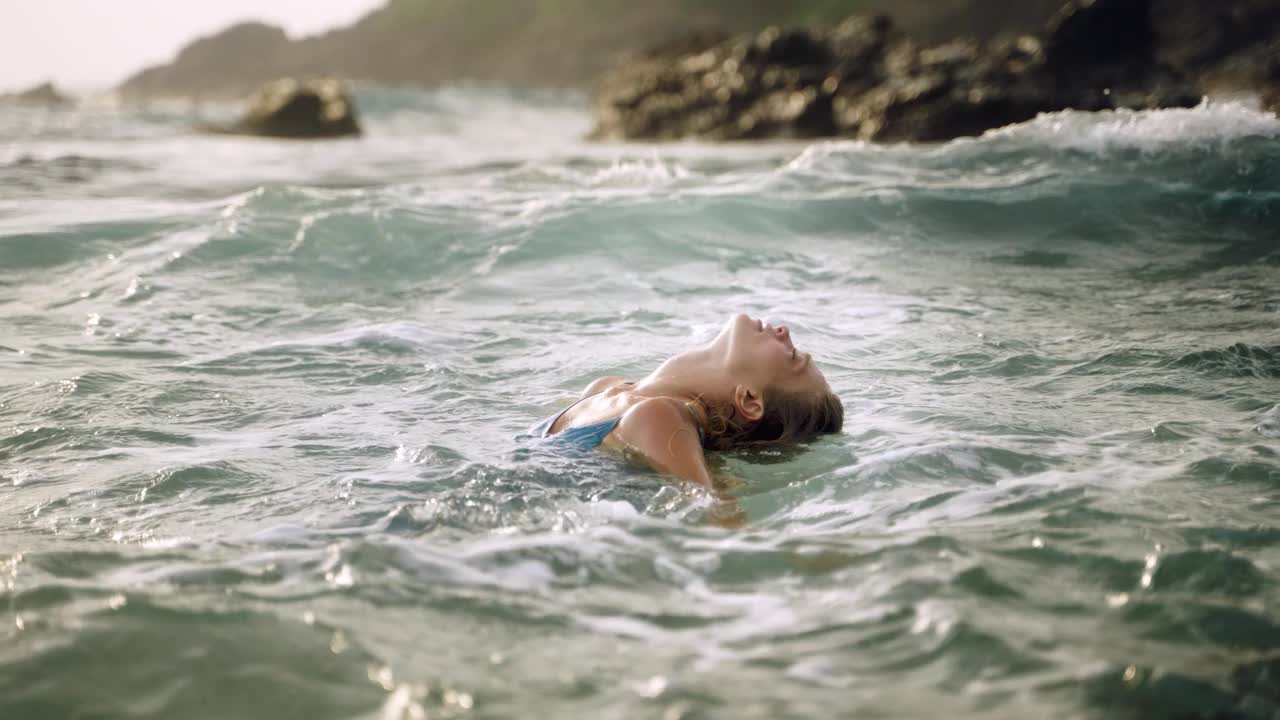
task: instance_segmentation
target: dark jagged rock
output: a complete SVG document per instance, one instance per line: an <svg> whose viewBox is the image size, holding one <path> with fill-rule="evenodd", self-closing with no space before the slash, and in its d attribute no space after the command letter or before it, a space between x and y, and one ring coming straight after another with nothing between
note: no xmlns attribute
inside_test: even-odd
<svg viewBox="0 0 1280 720"><path fill-rule="evenodd" d="M58 108L68 107L74 105L74 100L61 92L50 82L45 82L25 90L10 94L0 95L0 102L11 104L36 105Z"/></svg>
<svg viewBox="0 0 1280 720"><path fill-rule="evenodd" d="M1280 114L1280 40L1270 44L1263 72L1263 81L1266 87L1263 94L1264 106L1275 113Z"/></svg>
<svg viewBox="0 0 1280 720"><path fill-rule="evenodd" d="M1045 44L1046 65L1053 71L1062 72L1075 68L1124 63L1149 61L1153 53L1153 35L1150 21L1150 0L1069 0L1050 21Z"/></svg>
<svg viewBox="0 0 1280 720"><path fill-rule="evenodd" d="M1034 38L1027 37L985 45L962 39L940 46L918 50L907 42L891 50L886 62L888 72L883 81L869 90L836 97L837 123L843 135L874 141L940 141L960 136L975 135L993 127L1024 121L1058 107L1051 90L1034 71L1041 66L1040 46Z"/></svg>
<svg viewBox="0 0 1280 720"><path fill-rule="evenodd" d="M756 38L748 54L748 59L765 64L779 65L785 67L822 67L831 63L832 53L828 45L804 30L785 30L775 27L771 27L760 33Z"/></svg>
<svg viewBox="0 0 1280 720"><path fill-rule="evenodd" d="M976 40L963 38L932 46L920 45L898 32L887 17L853 17L827 33L772 28L753 36L741 36L665 54L653 52L606 75L597 88L595 138L660 140L687 137L721 140L835 135L877 141L937 141L971 135L1057 110L1145 109L1194 106L1211 89L1256 91L1268 107L1280 106L1280 1L1272 0L1067 0L1040 34Z"/></svg>
<svg viewBox="0 0 1280 720"><path fill-rule="evenodd" d="M278 138L305 139L333 138L359 135L360 131L353 102L340 81L330 78L302 81L283 79L266 84L251 100L249 109L239 122L228 128L215 129L216 132Z"/></svg>
<svg viewBox="0 0 1280 720"><path fill-rule="evenodd" d="M1219 0L1215 2L1179 0L1152 0L1151 20L1157 44L1157 54L1166 63L1203 75L1210 86L1254 88L1264 77L1268 56L1274 57L1280 38L1280 4L1272 0Z"/></svg>
<svg viewBox="0 0 1280 720"><path fill-rule="evenodd" d="M1202 94L1185 74L1157 58L1157 36L1154 30L1151 0L1069 0L1050 21L1045 42L1045 65L1060 94L1072 100L1068 107L1086 110L1129 108L1187 107L1197 104Z"/></svg>
<svg viewBox="0 0 1280 720"><path fill-rule="evenodd" d="M623 67L610 102L599 108L609 124L620 129L621 136L672 139L691 135L725 140L775 136L788 132L797 136L817 136L830 134L830 111L823 111L818 93L802 91L803 84L822 79L822 65L830 60L810 38L784 37L775 27L750 37L731 39L699 49L681 46L674 59L651 51L640 56L635 62Z"/></svg>

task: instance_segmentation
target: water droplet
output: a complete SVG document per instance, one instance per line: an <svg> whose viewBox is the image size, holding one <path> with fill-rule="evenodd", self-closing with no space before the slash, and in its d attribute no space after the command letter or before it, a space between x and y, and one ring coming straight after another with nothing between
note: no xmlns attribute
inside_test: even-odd
<svg viewBox="0 0 1280 720"><path fill-rule="evenodd" d="M347 640L344 633L340 630L334 632L331 640L330 647L331 652L335 654L341 654L350 648L349 642Z"/></svg>
<svg viewBox="0 0 1280 720"><path fill-rule="evenodd" d="M383 720L425 720L427 716L426 711L414 696L413 688L407 685L400 685L388 697L382 708L381 716Z"/></svg>
<svg viewBox="0 0 1280 720"><path fill-rule="evenodd" d="M443 702L447 705L455 706L464 710L468 710L473 707L474 701L470 694L450 689L444 692L443 697Z"/></svg>
<svg viewBox="0 0 1280 720"><path fill-rule="evenodd" d="M1152 553L1145 556L1144 570L1140 582L1140 586L1144 589L1149 589L1152 585L1154 574L1158 564L1158 555Z"/></svg>
<svg viewBox="0 0 1280 720"><path fill-rule="evenodd" d="M1114 608L1122 607L1128 603L1130 599L1129 593L1113 593L1106 595L1106 602L1109 607Z"/></svg>
<svg viewBox="0 0 1280 720"><path fill-rule="evenodd" d="M393 672L389 666L378 666L370 665L368 669L368 676L370 681L378 685L388 692L395 688Z"/></svg>
<svg viewBox="0 0 1280 720"><path fill-rule="evenodd" d="M666 678L659 675L655 675L642 684L637 689L637 693L643 697L652 699L658 697L664 693L669 685Z"/></svg>
<svg viewBox="0 0 1280 720"><path fill-rule="evenodd" d="M686 717L690 707L685 703L681 702L673 705L665 710L662 716L663 720L682 720Z"/></svg>
<svg viewBox="0 0 1280 720"><path fill-rule="evenodd" d="M325 577L334 587L343 588L348 588L354 585L354 578L349 565L343 564L337 572L327 572Z"/></svg>

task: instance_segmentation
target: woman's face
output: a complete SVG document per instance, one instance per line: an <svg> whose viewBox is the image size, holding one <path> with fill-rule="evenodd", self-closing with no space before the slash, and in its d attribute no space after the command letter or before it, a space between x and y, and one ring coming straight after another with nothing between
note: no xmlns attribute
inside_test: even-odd
<svg viewBox="0 0 1280 720"><path fill-rule="evenodd" d="M759 391L769 388L779 388L798 393L810 392L817 394L829 390L827 381L808 353L795 347L786 325L774 327L770 324L742 313L730 318L711 346L722 350L726 368L736 382L755 387Z"/></svg>

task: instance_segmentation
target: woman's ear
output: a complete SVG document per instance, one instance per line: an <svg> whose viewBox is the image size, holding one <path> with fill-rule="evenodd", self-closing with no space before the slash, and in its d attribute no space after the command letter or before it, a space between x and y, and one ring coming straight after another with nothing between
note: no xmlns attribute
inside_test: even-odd
<svg viewBox="0 0 1280 720"><path fill-rule="evenodd" d="M750 422L757 422L763 417L764 409L763 400L759 394L743 385L736 385L734 392L734 402L737 413L746 420Z"/></svg>

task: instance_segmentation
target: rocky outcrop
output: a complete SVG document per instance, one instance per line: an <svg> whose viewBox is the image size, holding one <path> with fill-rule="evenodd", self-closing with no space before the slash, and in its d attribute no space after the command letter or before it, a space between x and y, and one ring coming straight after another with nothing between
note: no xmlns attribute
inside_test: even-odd
<svg viewBox="0 0 1280 720"><path fill-rule="evenodd" d="M1163 61L1158 56L1159 39L1152 21L1154 0L1068 0L1050 21L1045 36L1045 72L1066 103L1063 108L1090 110L1117 108L1140 109L1195 105L1205 93L1197 85L1194 73Z"/></svg>
<svg viewBox="0 0 1280 720"><path fill-rule="evenodd" d="M72 106L76 103L72 98L62 93L49 81L24 90L9 94L0 94L0 103L8 104L35 105L56 108L63 108Z"/></svg>
<svg viewBox="0 0 1280 720"><path fill-rule="evenodd" d="M922 45L897 29L887 16L852 18L830 31L768 29L753 36L741 36L669 53L648 52L622 64L599 83L595 97L596 139L666 140L689 137L716 140L841 136L873 141L938 141L977 134L1054 110L1144 109L1194 106L1211 86L1208 80L1234 64L1248 66L1233 73L1238 85L1267 97L1280 73L1275 22L1265 32L1223 29L1208 46L1189 55L1173 47L1198 18L1207 23L1227 5L1250 10L1255 22L1271 17L1280 3L1260 0L1068 0L1039 34L979 39L958 39L939 45ZM1187 8L1202 5L1199 17Z"/></svg>
<svg viewBox="0 0 1280 720"><path fill-rule="evenodd" d="M601 2L597 0L432 0L387 0L382 6L350 25L313 37L289 38L281 28L247 22L192 42L168 63L144 70L125 81L117 90L126 102L161 97L228 99L243 97L271 78L328 75L384 85L424 86L465 80L521 86L588 88L618 57L618 53L637 51L698 28L743 33L769 25L807 23L834 27L852 6L893 13L896 25L931 43L965 33L986 36L1000 32L1020 32L1042 25L1059 0L769 0L648 0L638 3Z"/></svg>
<svg viewBox="0 0 1280 720"><path fill-rule="evenodd" d="M1277 77L1273 73L1280 61L1280 3L1273 0L1151 0L1150 20L1155 41L1155 52L1162 61L1197 75L1203 86L1210 90L1255 90L1261 87L1275 89Z"/></svg>
<svg viewBox="0 0 1280 720"><path fill-rule="evenodd" d="M284 79L265 84L251 100L247 112L236 124L225 128L210 128L213 132L290 139L314 139L356 136L361 132L352 100L340 81L330 78L303 81Z"/></svg>

